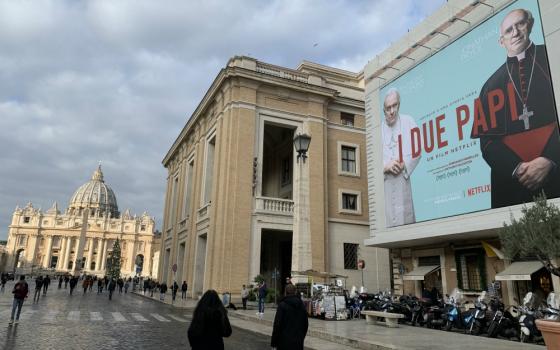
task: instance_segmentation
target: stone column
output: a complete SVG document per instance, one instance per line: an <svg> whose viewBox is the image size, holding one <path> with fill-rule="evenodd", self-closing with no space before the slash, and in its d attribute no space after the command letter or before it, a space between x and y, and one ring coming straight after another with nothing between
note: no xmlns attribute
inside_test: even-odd
<svg viewBox="0 0 560 350"><path fill-rule="evenodd" d="M50 268L50 262L52 254L52 248L53 240L53 236L48 236L47 241L47 245L45 253L45 261L43 265L44 268Z"/></svg>
<svg viewBox="0 0 560 350"><path fill-rule="evenodd" d="M58 256L56 268L57 270L61 270L63 267L63 260L65 255L66 247L66 240L64 237L60 237L60 250Z"/></svg>
<svg viewBox="0 0 560 350"><path fill-rule="evenodd" d="M23 267L28 267L33 270L33 265L35 265L35 260L38 244L40 238L39 236L35 234L36 235L29 235L28 238L29 242L27 243L26 247L29 247L29 250L24 251L24 253L26 257L24 261ZM39 267L41 266L37 266L35 267Z"/></svg>
<svg viewBox="0 0 560 350"><path fill-rule="evenodd" d="M292 262L291 267L292 271L305 271L312 268L311 233L309 215L309 165L310 159L300 158L295 165L294 178L294 210L293 231L292 254ZM303 276L298 276L296 274L294 283L303 282L307 282L307 277Z"/></svg>
<svg viewBox="0 0 560 350"><path fill-rule="evenodd" d="M89 238L88 240L89 242L88 246L89 246L88 250L88 254L86 262L85 270L92 271L91 269L91 265L93 257L94 244L94 240L93 238Z"/></svg>
<svg viewBox="0 0 560 350"><path fill-rule="evenodd" d="M75 260L72 269L72 275L79 275L80 273L86 239L87 230L88 224L89 213L89 209L84 209L82 215L82 225L79 238L78 238L76 250L75 255Z"/></svg>
<svg viewBox="0 0 560 350"><path fill-rule="evenodd" d="M134 255L136 245L135 241L128 241L127 246L128 251L127 254L128 264L128 268L132 275L134 275L136 271L135 270L135 253Z"/></svg>
<svg viewBox="0 0 560 350"><path fill-rule="evenodd" d="M102 250L103 246L103 241L105 241L101 238L100 237L97 241L97 252L95 269L98 271L102 270L101 269Z"/></svg>
<svg viewBox="0 0 560 350"><path fill-rule="evenodd" d="M153 260L152 251L152 247L151 249L152 243L150 242L145 242L143 256L144 254L144 261L143 265L142 274L144 276L151 276L152 274L152 258Z"/></svg>
<svg viewBox="0 0 560 350"><path fill-rule="evenodd" d="M72 237L66 237L66 246L63 263L62 269L64 270L68 270L68 266L70 255L70 253L72 249Z"/></svg>
<svg viewBox="0 0 560 350"><path fill-rule="evenodd" d="M104 240L103 244L102 255L101 266L101 270L105 270L106 261L107 257L106 258L107 246L107 240Z"/></svg>

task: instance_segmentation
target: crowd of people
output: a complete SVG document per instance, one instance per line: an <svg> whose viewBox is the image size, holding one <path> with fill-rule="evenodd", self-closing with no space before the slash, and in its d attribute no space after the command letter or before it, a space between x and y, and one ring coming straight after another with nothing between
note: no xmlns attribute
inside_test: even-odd
<svg viewBox="0 0 560 350"><path fill-rule="evenodd" d="M192 349L224 349L223 337L229 337L232 333L232 328L228 319L226 307L235 309L229 297L221 300L216 290L207 290L197 304L187 334ZM271 343L272 348L280 349L303 349L308 326L307 312L304 305L293 284L287 279L285 289L285 294L278 305L274 321ZM139 289L143 294L153 297L155 293L160 293L160 300L164 301L168 288L165 282L160 283L154 279L122 278L99 277L86 275L80 276L61 275L52 277L58 280L58 289L69 289L69 295L72 296L76 287L80 282L83 289L83 295L93 292L93 287L97 286L96 294L102 294L105 289L108 293L110 301L115 291L126 294L132 285L133 290ZM30 289L24 275L20 275L12 290L14 297L10 321L9 325L19 322L21 311L24 301L28 297ZM41 295L46 296L52 278L47 275L35 277L34 303L38 303ZM260 282L255 290L258 297L258 315L261 319L264 314L264 307L267 288L265 282ZM184 280L181 286L175 280L170 287L173 302L180 288L182 300L187 298L188 285ZM244 310L246 309L249 290L243 285L241 296ZM6 282L4 274L0 278L2 291L5 287Z"/></svg>

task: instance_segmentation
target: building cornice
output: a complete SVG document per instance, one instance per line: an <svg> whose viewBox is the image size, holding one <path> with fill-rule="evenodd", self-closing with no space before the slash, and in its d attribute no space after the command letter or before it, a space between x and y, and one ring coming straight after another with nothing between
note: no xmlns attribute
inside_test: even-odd
<svg viewBox="0 0 560 350"><path fill-rule="evenodd" d="M219 92L227 80L234 78L245 78L254 81L272 85L285 87L289 89L321 96L327 98L336 99L339 93L334 89L296 80L281 77L238 66L231 66L221 69L199 104L175 140L162 161L163 167L167 167L185 137L199 120L212 101L213 97ZM282 68L288 71L290 69Z"/></svg>

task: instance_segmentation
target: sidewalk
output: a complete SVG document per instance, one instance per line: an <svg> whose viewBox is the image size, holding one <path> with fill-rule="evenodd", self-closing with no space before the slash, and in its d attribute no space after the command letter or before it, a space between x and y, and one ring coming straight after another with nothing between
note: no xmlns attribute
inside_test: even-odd
<svg viewBox="0 0 560 350"><path fill-rule="evenodd" d="M306 348L316 348L308 344L308 337L319 339L338 344L338 350L346 347L369 350L375 349L422 350L454 350L473 349L496 350L545 350L544 346L525 344L518 342L468 335L455 332L448 332L404 325L397 328L388 328L384 326L367 325L364 319L360 319L341 321L327 321L310 318L306 342ZM249 327L253 324L263 325L272 328L275 310L265 310L264 318L260 321L253 310L230 311L230 320L235 317L246 321Z"/></svg>
<svg viewBox="0 0 560 350"><path fill-rule="evenodd" d="M449 332L405 325L401 325L397 328L389 328L378 325L367 325L365 319L358 319L342 321L327 321L309 318L309 327L305 343L305 348L311 350L348 350L353 349L376 350L460 350L469 349L500 350L546 350L543 346L463 334L459 332ZM259 319L255 309L241 310L228 310L232 326L267 336L272 335L272 327L276 309L265 307L264 319ZM192 299L182 300L178 298L172 305L170 294L167 294L164 303L180 308L194 309L198 300ZM136 291L132 293L159 302L159 293L154 293L154 297L144 296L142 292Z"/></svg>

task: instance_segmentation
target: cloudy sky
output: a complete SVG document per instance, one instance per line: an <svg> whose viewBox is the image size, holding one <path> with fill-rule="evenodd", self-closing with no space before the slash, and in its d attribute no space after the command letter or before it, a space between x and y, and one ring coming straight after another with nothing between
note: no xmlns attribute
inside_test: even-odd
<svg viewBox="0 0 560 350"><path fill-rule="evenodd" d="M30 202L46 211L56 200L64 210L72 193L90 178L100 160L107 184L115 191L121 212L128 208L140 215L145 210L156 217L157 227L161 229L166 172L160 162L220 69L235 55L248 55L262 61L293 68L303 59L357 72L371 59L443 4L444 0L344 0L142 1L137 0L121 1L9 1L0 0L0 240L6 238L14 207Z"/></svg>

